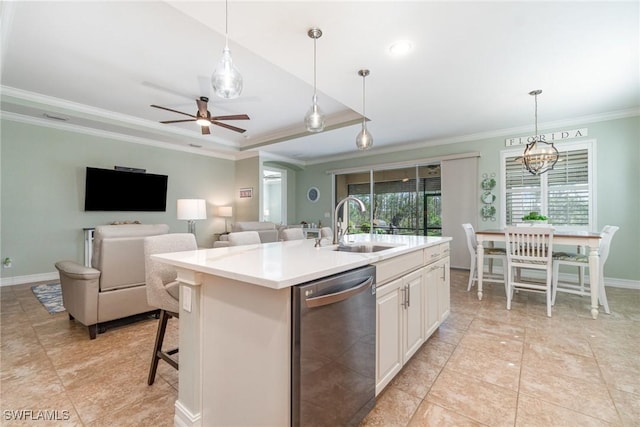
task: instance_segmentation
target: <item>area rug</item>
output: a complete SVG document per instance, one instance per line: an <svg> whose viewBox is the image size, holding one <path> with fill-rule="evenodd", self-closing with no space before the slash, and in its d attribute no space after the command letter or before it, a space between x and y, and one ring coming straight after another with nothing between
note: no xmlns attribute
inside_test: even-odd
<svg viewBox="0 0 640 427"><path fill-rule="evenodd" d="M61 285L57 283L55 284L45 284L35 285L31 288L36 298L40 301L50 314L53 314L65 311L63 304L61 289Z"/></svg>

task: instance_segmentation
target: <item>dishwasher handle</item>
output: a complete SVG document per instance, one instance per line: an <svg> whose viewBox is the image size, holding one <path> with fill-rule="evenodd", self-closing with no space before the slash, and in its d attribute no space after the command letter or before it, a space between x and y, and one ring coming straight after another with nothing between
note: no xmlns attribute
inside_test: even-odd
<svg viewBox="0 0 640 427"><path fill-rule="evenodd" d="M339 302L347 299L362 292L372 285L374 280L374 276L370 276L368 279L356 286L342 291L330 294L305 299L307 307L312 308L323 306Z"/></svg>

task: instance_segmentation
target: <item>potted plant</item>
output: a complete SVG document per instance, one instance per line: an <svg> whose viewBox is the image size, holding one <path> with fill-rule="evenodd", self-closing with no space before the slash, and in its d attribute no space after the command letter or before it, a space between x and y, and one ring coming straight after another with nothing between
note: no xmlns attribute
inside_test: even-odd
<svg viewBox="0 0 640 427"><path fill-rule="evenodd" d="M522 217L522 220L526 223L534 225L537 224L545 224L548 222L548 218L544 215L540 215L537 211L531 211L526 216Z"/></svg>

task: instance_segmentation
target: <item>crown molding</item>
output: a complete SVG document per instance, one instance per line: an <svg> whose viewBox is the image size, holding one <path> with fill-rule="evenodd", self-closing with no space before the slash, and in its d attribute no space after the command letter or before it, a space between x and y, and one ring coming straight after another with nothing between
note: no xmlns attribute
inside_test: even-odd
<svg viewBox="0 0 640 427"><path fill-rule="evenodd" d="M186 146L180 146L155 140L137 137L132 136L120 133L112 132L85 127L75 124L71 124L64 122L60 122L7 112L1 111L0 118L11 121L32 125L77 133L98 137L133 143L171 150L191 153L211 157L229 160L236 160L236 152L209 151L202 150L196 147Z"/></svg>
<svg viewBox="0 0 640 427"><path fill-rule="evenodd" d="M531 125L516 127L439 139L375 148L367 152L366 157L412 150L430 147L474 141L520 134L531 131ZM539 130L581 125L592 123L626 118L640 116L640 108L629 109L578 117L570 119L542 123L538 125ZM328 156L306 161L307 166L341 160L357 158L360 159L364 158L361 152L355 152L348 154L344 154L333 156Z"/></svg>

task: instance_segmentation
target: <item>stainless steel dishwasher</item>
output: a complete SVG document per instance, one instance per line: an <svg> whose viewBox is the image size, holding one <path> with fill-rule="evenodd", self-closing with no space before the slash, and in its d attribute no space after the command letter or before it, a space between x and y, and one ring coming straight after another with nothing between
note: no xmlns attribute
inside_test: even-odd
<svg viewBox="0 0 640 427"><path fill-rule="evenodd" d="M375 404L375 355L376 337L375 266L367 266L292 287L292 409L291 420L293 426L357 426Z"/></svg>

